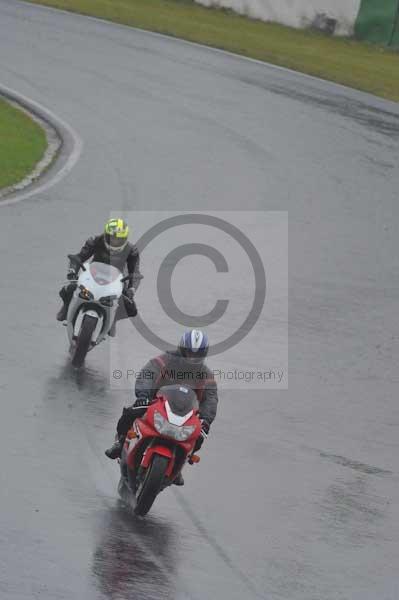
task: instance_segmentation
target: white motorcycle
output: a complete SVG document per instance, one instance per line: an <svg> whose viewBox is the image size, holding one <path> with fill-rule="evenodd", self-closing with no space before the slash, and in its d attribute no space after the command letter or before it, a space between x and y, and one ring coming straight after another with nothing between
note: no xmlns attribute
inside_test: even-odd
<svg viewBox="0 0 399 600"><path fill-rule="evenodd" d="M81 269L78 279L74 280L77 286L69 305L66 322L68 336L70 344L70 352L73 367L81 367L88 352L106 338L112 327L123 291L123 283L128 280L118 269L110 265L98 262L87 262L83 264L73 255L69 255L70 260L76 263Z"/></svg>

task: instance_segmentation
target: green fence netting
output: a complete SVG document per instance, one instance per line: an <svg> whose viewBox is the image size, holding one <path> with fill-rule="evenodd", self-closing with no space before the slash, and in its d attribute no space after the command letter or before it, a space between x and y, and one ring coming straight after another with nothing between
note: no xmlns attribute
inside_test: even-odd
<svg viewBox="0 0 399 600"><path fill-rule="evenodd" d="M399 6L398 9L397 17L394 24L392 36L391 40L389 44L389 45L394 47L399 48Z"/></svg>
<svg viewBox="0 0 399 600"><path fill-rule="evenodd" d="M399 46L399 0L362 0L359 12L355 26L355 33L356 37L372 42L392 46Z"/></svg>

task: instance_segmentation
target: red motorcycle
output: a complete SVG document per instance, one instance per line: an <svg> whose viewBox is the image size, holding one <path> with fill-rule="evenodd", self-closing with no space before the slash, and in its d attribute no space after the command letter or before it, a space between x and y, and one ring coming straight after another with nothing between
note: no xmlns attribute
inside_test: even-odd
<svg viewBox="0 0 399 600"><path fill-rule="evenodd" d="M162 387L155 397L154 401L147 409L143 417L136 419L126 438L120 462L121 477L118 487L118 492L122 499L133 506L135 514L142 516L147 514L160 491L171 485L187 461L191 464L199 461L199 457L193 454L195 445L201 431L201 423L198 416L198 401L196 395L190 387L176 385Z"/></svg>

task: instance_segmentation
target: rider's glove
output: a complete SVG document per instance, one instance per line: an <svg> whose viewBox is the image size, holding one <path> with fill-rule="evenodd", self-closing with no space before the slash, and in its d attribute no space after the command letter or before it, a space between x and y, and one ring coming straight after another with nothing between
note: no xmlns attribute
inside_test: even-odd
<svg viewBox="0 0 399 600"><path fill-rule="evenodd" d="M77 274L75 269L71 267L68 270L67 275L67 279L70 280L75 280L77 278Z"/></svg>
<svg viewBox="0 0 399 600"><path fill-rule="evenodd" d="M148 396L142 395L137 398L133 405L133 408L142 408L147 407L149 406L151 402Z"/></svg>
<svg viewBox="0 0 399 600"><path fill-rule="evenodd" d="M201 430L200 435L195 443L194 452L198 451L201 447L204 441L208 436L209 430L210 430L210 426L208 422L204 420L201 420Z"/></svg>
<svg viewBox="0 0 399 600"><path fill-rule="evenodd" d="M133 299L135 294L135 290L132 288L128 288L125 293L125 294L131 302Z"/></svg>
<svg viewBox="0 0 399 600"><path fill-rule="evenodd" d="M209 433L210 428L210 424L206 421L207 420L201 419L201 435L202 435L204 439L206 439Z"/></svg>

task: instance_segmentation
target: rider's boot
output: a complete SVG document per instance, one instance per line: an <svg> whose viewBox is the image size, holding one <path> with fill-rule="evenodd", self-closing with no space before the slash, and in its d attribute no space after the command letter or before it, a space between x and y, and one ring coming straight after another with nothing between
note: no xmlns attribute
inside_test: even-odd
<svg viewBox="0 0 399 600"><path fill-rule="evenodd" d="M122 450L124 444L125 436L120 436L114 443L111 447L105 450L105 455L109 458L113 460L114 460L121 457Z"/></svg>
<svg viewBox="0 0 399 600"><path fill-rule="evenodd" d="M65 320L67 316L68 310L68 305L63 301L62 307L60 309L57 313L56 317L57 321L59 321L61 322Z"/></svg>
<svg viewBox="0 0 399 600"><path fill-rule="evenodd" d="M184 484L184 479L181 472L179 472L179 473L176 477L173 482L173 484L179 486L183 486Z"/></svg>
<svg viewBox="0 0 399 600"><path fill-rule="evenodd" d="M116 318L115 318L108 333L109 336L111 337L115 337L116 333Z"/></svg>

